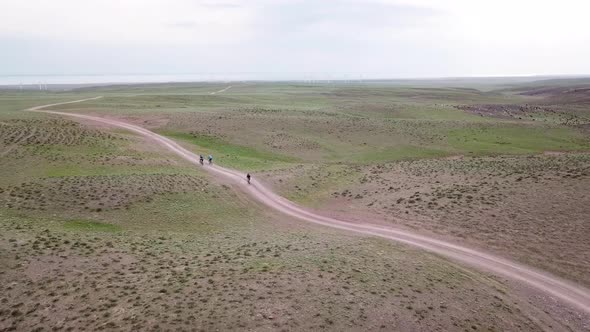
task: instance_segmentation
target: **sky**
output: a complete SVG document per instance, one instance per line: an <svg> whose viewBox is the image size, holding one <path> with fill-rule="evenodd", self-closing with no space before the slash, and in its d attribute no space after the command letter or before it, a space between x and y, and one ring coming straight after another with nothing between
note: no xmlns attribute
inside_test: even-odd
<svg viewBox="0 0 590 332"><path fill-rule="evenodd" d="M580 0L489 0L218 0L0 0L0 75L117 75L140 74L205 74L220 77L234 74L259 79L302 79L415 78L475 76L550 75L590 75L590 1Z"/></svg>

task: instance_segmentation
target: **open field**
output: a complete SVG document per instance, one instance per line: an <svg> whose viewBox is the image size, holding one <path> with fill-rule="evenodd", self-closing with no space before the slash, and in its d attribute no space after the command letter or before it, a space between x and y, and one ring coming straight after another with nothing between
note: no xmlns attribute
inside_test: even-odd
<svg viewBox="0 0 590 332"><path fill-rule="evenodd" d="M184 86L175 93L174 88L156 87L118 91L101 99L80 105L75 104L60 106L61 109L120 117L143 124L162 133L202 145L219 156L229 157L228 166L239 168L253 167L260 169L262 165L232 163L231 156L242 153L264 161L270 166L294 158L302 162L322 162L367 163L454 155L519 154L538 153L547 150L585 150L589 148L588 137L581 132L581 125L588 123L587 115L576 116L576 122L564 123L563 117L574 114L560 112L539 114L539 118L527 116L516 117L484 116L479 112L465 111L466 105L507 105L541 103L539 97L478 91L474 89L389 87L385 86L338 86L324 85L312 86L288 84L234 84L230 90L218 95L205 94L200 87L191 92ZM220 88L212 85L211 91ZM277 156L272 158L267 153L272 153Z"/></svg>
<svg viewBox="0 0 590 332"><path fill-rule="evenodd" d="M584 247L590 234L585 221L587 192L584 185L589 164L583 152L590 148L587 79L514 84L509 88L481 90L462 88L391 86L382 83L369 85L232 84L232 88L219 95L204 94L221 87L213 85L207 91L200 86L192 90L186 84L180 87L146 86L113 91L116 95L79 105L63 105L74 111L121 117L183 142L203 154L213 154L221 165L249 171L257 171L285 196L320 209L330 206L343 213L372 214L395 223L450 236L479 245L490 246L501 253L588 284L588 248ZM551 215L565 220L554 241L542 241L556 221ZM549 261L540 258L554 254L558 256ZM554 155L572 150L573 155ZM534 196L531 192L548 193ZM415 195L433 196L427 199ZM458 194L460 198L446 198ZM566 176L571 169L573 177Z"/></svg>
<svg viewBox="0 0 590 332"><path fill-rule="evenodd" d="M206 234L173 230L150 233L148 223L140 232L86 220L64 221L52 219L35 220L3 214L1 224L2 266L6 267L0 275L3 280L0 323L2 329L32 330L42 328L176 330L246 329L271 330L357 330L407 329L424 331L457 329L476 330L535 330L561 326L546 314L531 309L528 304L511 296L509 290L496 280L456 267L433 256L380 241L342 235L290 229L280 225L254 223L247 226L225 222L225 229ZM572 327L581 326L579 321L573 321Z"/></svg>
<svg viewBox="0 0 590 332"><path fill-rule="evenodd" d="M122 329L173 330L248 329L280 330L405 328L423 330L461 328L467 329L516 328L530 330L562 324L544 313L542 318L525 303L511 295L505 285L490 277L463 269L435 256L385 242L326 231L321 233L269 215L225 186L211 182L205 175L174 158L164 159L147 151L137 150L137 136L108 132L63 120L27 121L29 131L46 133L37 140L10 140L11 149L5 156L28 163L25 169L12 168L11 158L3 158L3 171L21 174L13 178L3 177L0 231L2 293L0 326L3 330L82 329ZM101 147L92 159L78 151ZM44 165L52 165L49 169L68 168L70 172L56 173L46 170Z"/></svg>
<svg viewBox="0 0 590 332"><path fill-rule="evenodd" d="M233 187L227 185L153 144L129 133L91 123L79 123L47 115L19 112L20 108L101 94L104 98L79 104L60 105L56 109L125 119L175 139L193 151L214 155L216 163L250 172L288 198L330 214L394 224L493 251L587 285L590 229L587 223L589 156L588 116L579 92L563 109L564 98L532 96L513 89L507 91L367 85L232 84L232 88L216 94L228 85L210 84L150 85L131 87L105 87L53 94L5 93L0 116L0 228L2 296L0 300L0 329L32 330L36 328L188 330L239 329L272 330L517 330L562 329L585 330L588 326L587 318L564 307L539 304L501 279L467 269L436 256L385 241L309 226L270 212Z"/></svg>
<svg viewBox="0 0 590 332"><path fill-rule="evenodd" d="M426 160L379 164L370 167L334 165L324 166L311 166L268 172L263 176L279 191L291 199L318 209L331 211L339 216L351 216L360 221L388 222L419 231L428 231L458 241L489 249L585 284L590 284L590 258L588 212L590 169L590 154L556 154L521 157L479 157Z"/></svg>

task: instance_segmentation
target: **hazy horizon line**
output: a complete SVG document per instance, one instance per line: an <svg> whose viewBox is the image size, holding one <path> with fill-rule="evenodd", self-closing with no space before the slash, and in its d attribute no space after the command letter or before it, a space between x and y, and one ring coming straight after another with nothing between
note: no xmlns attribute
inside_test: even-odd
<svg viewBox="0 0 590 332"><path fill-rule="evenodd" d="M513 79L518 80L531 80L581 78L590 78L590 74L582 74L576 75L566 74L499 75L449 76L416 77L372 76L367 74L335 73L303 73L299 74L291 73L234 72L230 73L211 73L160 74L156 73L126 74L28 74L12 75L0 74L0 86L75 85L81 85L98 84L102 85L117 84L196 83L243 82L347 82L402 81L415 81L474 80L478 79L487 80Z"/></svg>
<svg viewBox="0 0 590 332"><path fill-rule="evenodd" d="M590 77L590 73L578 74L489 74L467 75L452 75L430 76L371 76L380 74L372 72L366 72L362 73L358 72L267 72L245 71L243 72L201 72L179 73L151 73L147 72L137 73L132 72L126 73L70 73L66 74L44 73L18 74L4 74L0 73L0 77L69 77L92 76L177 76L221 75L234 75L257 74L264 74L277 76L280 75L318 75L337 76L341 75L348 76L368 76L363 79L386 79L390 80L399 79L441 79L464 78L498 78L555 77Z"/></svg>

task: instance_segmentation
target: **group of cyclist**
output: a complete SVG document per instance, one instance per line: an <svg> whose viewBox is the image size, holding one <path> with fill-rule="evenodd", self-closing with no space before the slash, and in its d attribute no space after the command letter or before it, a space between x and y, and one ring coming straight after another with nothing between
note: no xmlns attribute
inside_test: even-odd
<svg viewBox="0 0 590 332"><path fill-rule="evenodd" d="M199 161L201 165L204 165L204 157L203 155L199 155ZM208 161L210 165L213 163L213 156L211 155L208 156ZM246 178L249 185L251 182L251 175L248 173L246 176Z"/></svg>
<svg viewBox="0 0 590 332"><path fill-rule="evenodd" d="M199 161L202 166L204 163L204 159L203 155L199 155ZM209 154L208 159L209 164L212 164L213 160L213 158L211 154L210 156Z"/></svg>

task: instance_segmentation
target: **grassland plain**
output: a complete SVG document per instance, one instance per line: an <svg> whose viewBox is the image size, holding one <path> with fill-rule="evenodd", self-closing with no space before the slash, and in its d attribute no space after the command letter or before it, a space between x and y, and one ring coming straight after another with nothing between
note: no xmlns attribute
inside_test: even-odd
<svg viewBox="0 0 590 332"><path fill-rule="evenodd" d="M460 240L493 247L505 254L587 284L587 249L582 246L590 236L584 221L584 186L571 185L561 189L562 197L568 197L561 207L571 206L573 217L557 242L528 238L538 230L546 233L554 217L530 207L561 199L529 194L533 185L519 181L500 187L493 185L523 171L546 173L549 180L537 185L541 191L547 186L561 187L561 176L550 177L553 169L539 169L544 163L529 167L530 155L572 151L576 155L590 147L589 131L590 118L582 80L513 85L508 89L482 91L470 88L389 86L382 84L360 85L232 84L232 88L218 95L210 95L208 91L218 91L220 86L177 87L152 85L139 88L118 88L107 92L115 94L89 103L66 106L79 112L90 112L125 118L184 142L187 147L215 156L218 163L247 171L257 171L256 175L266 179L285 196L316 208L348 206L347 212L387 214L391 221L446 235L458 236ZM452 190L437 188L448 178L447 186L455 185L452 181L480 182L480 191L491 190L497 208L506 214L505 221L496 220L499 212L491 212L487 218L471 199L463 211L447 205L445 216L440 212L442 208L431 201L419 215L408 210L393 208L414 200L409 182L435 196L434 190ZM472 164L487 156L497 156L487 169L492 177L480 176L478 169L459 179L455 176L456 168L472 169ZM387 170L397 182L384 188L372 188L369 174L376 167ZM397 171L413 159L431 172L416 180L412 173ZM513 173L500 174L493 169L501 166L508 154L519 161ZM569 161L581 159L544 157L557 163L552 167L570 169ZM588 162L582 159L576 165L583 179ZM523 211L534 221L521 222L513 217ZM547 251L557 256L549 262L541 258ZM462 219L461 226L452 230L447 225ZM519 232L523 224L532 228L531 232ZM512 242L527 250L514 252ZM402 219L430 220L416 224ZM563 258L562 245L571 254ZM569 215L567 210L560 214L567 219ZM353 204L347 201L353 192ZM376 194L383 203L377 205ZM443 158L458 158L447 162Z"/></svg>
<svg viewBox="0 0 590 332"><path fill-rule="evenodd" d="M490 117L456 108L462 105L506 105L539 103L538 97L480 91L472 89L369 86L262 84L233 84L231 89L219 95L209 95L199 86L193 91L183 85L176 94L173 88L159 88L155 86L138 91L131 89L112 92L103 91L105 98L83 104L64 105L65 109L122 117L145 125L176 138L180 137L198 144L227 160L231 166L243 169L263 167L251 161L257 159L271 167L293 158L302 162L324 162L367 163L452 155L515 154L537 153L546 150L587 150L590 146L587 136L578 128L552 121L560 116L548 114L540 121L526 117ZM253 155L249 163L239 165L230 157L240 155Z"/></svg>
<svg viewBox="0 0 590 332"><path fill-rule="evenodd" d="M354 330L381 329L429 330L470 329L529 330L570 328L578 331L587 328L583 319L570 312L542 311L514 297L502 282L475 272L467 271L437 257L373 239L359 238L331 231L311 229L267 213L246 198L169 155L147 148L132 135L85 124L62 135L87 136L92 140L10 141L10 149L2 161L2 171L12 176L3 181L2 238L5 287L0 323L7 328L32 329L41 326L95 329L115 328L160 329ZM392 171L407 164L447 161L446 159L406 161L428 157L514 153L519 161L543 150L542 145L530 142L522 132L556 131L553 136L536 135L560 151L588 149L583 130L556 122L480 116L454 107L458 104L511 104L532 101L530 97L464 89L393 88L386 86L349 86L270 84L242 84L214 96L224 85L180 85L100 88L103 99L77 105L62 105L70 110L121 117L182 140L195 150L214 154L219 163L246 170L268 170L264 178L292 199L321 208L361 215L382 211L373 201L360 203L368 193L352 191L372 183L369 174L374 168L389 167L386 173L403 179L407 174ZM447 228L440 221L453 215L421 217L407 209L406 225L488 245L484 238L462 229L471 219L465 218ZM26 128L49 124L59 131L73 124L68 120L36 123L30 114L13 116L11 106L3 122L26 118ZM487 233L501 247L506 239L496 237L500 230L513 226L510 215ZM493 131L482 135L487 146L466 147L462 140L479 137L481 128ZM521 260L546 256L533 246L518 253ZM572 239L570 230L566 236L541 221L543 232L555 232L558 241ZM579 259L574 273L565 276L583 281L585 273ZM496 129L509 144L496 143L493 134ZM467 200L462 213L478 214ZM422 184L431 182L435 175L422 174ZM453 166L434 164L435 169L443 167L454 175ZM559 258L548 260L548 267L561 265ZM69 94L96 95L94 89ZM580 232L580 222L575 221L569 229ZM43 104L45 96L30 96ZM348 210L332 199L351 205ZM418 183L403 184L405 190Z"/></svg>
<svg viewBox="0 0 590 332"><path fill-rule="evenodd" d="M532 330L581 326L579 321L561 322L512 295L500 280L459 267L436 256L375 239L358 237L328 230L320 232L268 213L224 184L214 182L199 170L164 152L145 148L138 138L129 134L42 115L37 118L14 118L5 114L1 145L4 155L0 162L3 174L0 186L0 330L221 330L244 329L269 330L369 330L400 329L424 331L458 329L509 329Z"/></svg>

